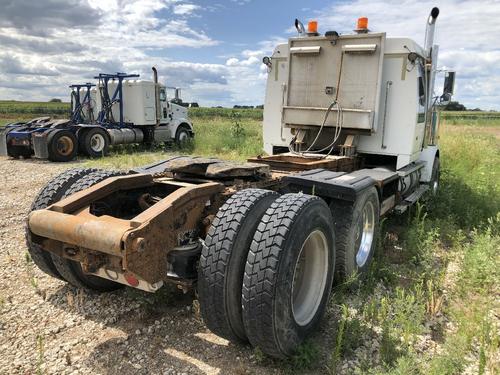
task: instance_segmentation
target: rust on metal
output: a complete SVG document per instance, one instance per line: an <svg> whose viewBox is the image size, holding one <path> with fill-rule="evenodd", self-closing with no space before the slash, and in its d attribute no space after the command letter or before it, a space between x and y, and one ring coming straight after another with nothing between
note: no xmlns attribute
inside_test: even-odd
<svg viewBox="0 0 500 375"><path fill-rule="evenodd" d="M148 174L138 174L134 175L129 175L125 176L111 177L87 189L78 192L46 208L50 210L62 213L68 213L87 206L92 202L119 190L126 190L141 187L149 186L153 184L153 176Z"/></svg>
<svg viewBox="0 0 500 375"><path fill-rule="evenodd" d="M165 171L173 173L192 175L214 179L218 178L222 179L243 178L253 177L258 179L268 177L270 173L270 167L265 165L254 163L240 163L222 160L214 158L190 157L182 157L168 160L164 165Z"/></svg>
<svg viewBox="0 0 500 375"><path fill-rule="evenodd" d="M81 217L48 210L38 210L32 212L29 216L29 227L31 232L39 236L78 246L100 251L111 254L120 254L121 248L121 241L123 234L131 228L129 223L119 219L102 217L90 219L87 217Z"/></svg>
<svg viewBox="0 0 500 375"><path fill-rule="evenodd" d="M269 165L273 170L280 171L301 171L321 168L333 171L342 171L349 172L355 168L355 157L345 156L330 155L326 157L318 157L312 153L310 157L302 157L289 153L270 156L261 156L248 159L249 162L264 164Z"/></svg>
<svg viewBox="0 0 500 375"><path fill-rule="evenodd" d="M206 176L212 178L230 178L247 177L264 178L270 176L270 166L256 163L240 163L226 162L222 161L208 165L206 172Z"/></svg>
<svg viewBox="0 0 500 375"><path fill-rule="evenodd" d="M188 231L199 232L200 219L207 205L211 205L210 199L224 189L223 185L216 182L208 182L203 184L188 186L180 188L147 210L138 215L131 221L137 228L126 233L123 239L124 246L123 259L124 268L137 275L149 283L154 283L167 278L167 255L169 251L178 245L178 240L181 234Z"/></svg>
<svg viewBox="0 0 500 375"><path fill-rule="evenodd" d="M184 157L180 158L176 158L166 163L165 167L165 171L169 172L178 173L183 173L204 176L209 165L220 162L220 159L213 158L191 157Z"/></svg>

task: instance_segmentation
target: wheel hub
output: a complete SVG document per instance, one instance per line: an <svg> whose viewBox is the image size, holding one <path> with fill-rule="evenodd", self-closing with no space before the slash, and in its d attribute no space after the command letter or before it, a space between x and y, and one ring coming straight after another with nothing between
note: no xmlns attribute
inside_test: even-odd
<svg viewBox="0 0 500 375"><path fill-rule="evenodd" d="M105 142L104 137L100 134L93 134L90 140L90 146L92 150L93 151L97 153L102 152L105 146Z"/></svg>
<svg viewBox="0 0 500 375"><path fill-rule="evenodd" d="M371 252L374 237L375 225L375 209L373 203L369 201L367 201L363 209L363 211L358 224L358 229L355 240L357 245L358 251L356 255L356 263L358 267L363 267L367 261Z"/></svg>
<svg viewBox="0 0 500 375"><path fill-rule="evenodd" d="M57 141L56 147L57 147L58 152L62 155L67 156L71 154L74 146L71 138L67 136L61 136Z"/></svg>
<svg viewBox="0 0 500 375"><path fill-rule="evenodd" d="M325 290L329 264L328 259L328 245L325 234L320 230L314 230L307 238L303 244L295 266L292 287L292 310L295 320L298 325L304 326L311 322L319 307Z"/></svg>

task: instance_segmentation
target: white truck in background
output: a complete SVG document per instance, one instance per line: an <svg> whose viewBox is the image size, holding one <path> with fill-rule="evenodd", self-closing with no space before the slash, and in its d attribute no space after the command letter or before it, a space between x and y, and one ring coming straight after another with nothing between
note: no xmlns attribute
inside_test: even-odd
<svg viewBox="0 0 500 375"><path fill-rule="evenodd" d="M33 156L54 161L70 161L79 154L95 157L101 157L107 154L110 145L138 143L152 144L156 142L174 142L181 144L194 136L193 125L188 116L188 110L182 106L167 100L166 86L158 82L157 70L153 67L153 81L139 80L139 75L122 73L110 74L99 74L97 84L88 83L79 85L71 85L71 118L66 120L53 120L48 117L38 118L25 123L16 123L7 125L0 134L0 155L25 158Z"/></svg>

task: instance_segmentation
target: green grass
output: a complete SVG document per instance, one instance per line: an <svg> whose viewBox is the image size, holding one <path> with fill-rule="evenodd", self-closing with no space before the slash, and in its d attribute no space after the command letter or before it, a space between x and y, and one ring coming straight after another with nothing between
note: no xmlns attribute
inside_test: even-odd
<svg viewBox="0 0 500 375"><path fill-rule="evenodd" d="M498 131L491 132L490 125L471 130L464 124L455 125L444 120L441 135L442 186L438 196L415 208L406 216L392 217L384 221L382 235L376 257L367 280L350 295L341 297L342 304L338 303L335 291L332 306L338 323L333 333L337 338L336 344L327 356L328 368L332 374L339 370L345 360L357 361L356 369L346 373L373 374L459 374L469 371L475 374L500 373L499 356L498 315L500 311L500 172L500 143ZM344 349L351 341L365 343L375 340L380 349L367 359ZM348 322L355 320L357 329L347 333ZM433 346L421 347L424 339Z"/></svg>
<svg viewBox="0 0 500 375"><path fill-rule="evenodd" d="M500 126L500 113L498 112L460 111L443 111L440 116L442 121L449 125L463 125L468 127L475 126Z"/></svg>
<svg viewBox="0 0 500 375"><path fill-rule="evenodd" d="M43 116L58 115L68 115L69 113L70 107L69 103L40 102L31 102L9 101L0 101L0 114L7 114L11 115L14 114L21 115L30 114Z"/></svg>
<svg viewBox="0 0 500 375"><path fill-rule="evenodd" d="M248 158L262 153L262 126L260 121L248 119L236 119L232 120L221 118L201 119L194 122L196 134L192 142L181 149L176 148L166 149L162 146L157 146L156 150L148 150L139 145L130 145L113 148L109 156L105 158L92 160L84 159L87 165L107 168L124 169L140 166L175 155L189 154L201 156L219 157L225 159L244 161Z"/></svg>

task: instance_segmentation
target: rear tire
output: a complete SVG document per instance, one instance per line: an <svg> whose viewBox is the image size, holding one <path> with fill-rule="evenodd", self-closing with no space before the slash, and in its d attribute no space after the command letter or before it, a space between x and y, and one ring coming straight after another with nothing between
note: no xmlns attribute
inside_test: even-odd
<svg viewBox="0 0 500 375"><path fill-rule="evenodd" d="M199 301L202 315L207 327L216 334L229 340L246 342L247 338L242 319L241 294L243 277L248 251L256 229L263 215L270 205L279 196L275 192L259 189L245 189L234 194L219 210L209 230L201 255L198 282Z"/></svg>
<svg viewBox="0 0 500 375"><path fill-rule="evenodd" d="M105 292L115 290L123 287L123 285L109 280L92 275L84 273L80 263L76 261L51 254L54 265L61 276L69 283L78 288L82 288L100 292ZM66 192L63 197L64 198L69 196L77 192L90 187L110 177L122 175L124 173L113 171L97 171L84 176L73 184Z"/></svg>
<svg viewBox="0 0 500 375"><path fill-rule="evenodd" d="M374 186L366 190L355 202L336 201L332 202L330 206L335 224L337 252L336 261L336 277L338 281L345 281L357 273L361 276L365 275L369 268L376 246L376 237L378 233L380 206L377 189Z"/></svg>
<svg viewBox="0 0 500 375"><path fill-rule="evenodd" d="M107 155L109 148L109 138L107 132L103 129L98 127L94 127L87 130L83 133L82 138L81 147L85 155L86 155L92 158L98 158Z"/></svg>
<svg viewBox="0 0 500 375"><path fill-rule="evenodd" d="M303 341L318 325L326 307L333 282L335 255L334 229L331 213L325 202L320 198L302 194L286 194L277 199L265 213L255 233L247 259L242 287L243 321L248 338L251 344L270 356L281 358L293 355L297 348Z"/></svg>
<svg viewBox="0 0 500 375"><path fill-rule="evenodd" d="M76 157L78 150L78 144L76 136L70 130L64 129L56 130L54 134L52 134L51 138L48 145L48 160L55 162L67 162L72 160Z"/></svg>
<svg viewBox="0 0 500 375"><path fill-rule="evenodd" d="M66 171L52 179L47 184L38 194L31 205L30 212L36 210L43 209L55 203L61 199L69 187L77 180L88 174L96 171L96 169L72 169ZM63 279L53 263L51 253L42 249L39 245L32 242L31 233L26 222L25 231L25 237L28 251L33 262L40 270L52 277Z"/></svg>
<svg viewBox="0 0 500 375"><path fill-rule="evenodd" d="M13 158L18 159L22 157L25 159L30 158L33 154L32 150L28 147L22 146L12 146L12 145L7 147L7 155Z"/></svg>

